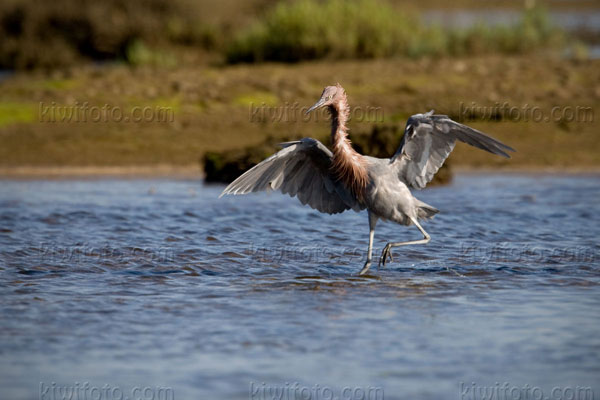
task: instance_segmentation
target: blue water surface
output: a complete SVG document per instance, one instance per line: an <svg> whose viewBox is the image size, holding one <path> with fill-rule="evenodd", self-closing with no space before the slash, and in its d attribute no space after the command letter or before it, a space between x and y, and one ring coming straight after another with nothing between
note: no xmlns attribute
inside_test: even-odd
<svg viewBox="0 0 600 400"><path fill-rule="evenodd" d="M417 192L417 197L441 210L434 220L423 223L432 238L430 244L394 249L394 261L364 277L355 276L364 262L368 236L367 212L325 216L280 193L218 198L223 186L206 186L197 181L108 179L72 181L0 181L0 395L1 399L56 399L60 389L107 386L124 391L124 398L134 399L133 388L150 389L143 398L157 398L158 388L170 388L176 399L272 399L277 388L290 398L393 399L479 399L483 390L515 389L549 397L582 387L600 398L600 180L599 176L505 175L460 175L450 185ZM388 241L419 239L417 229L380 222L376 231L376 252Z"/></svg>

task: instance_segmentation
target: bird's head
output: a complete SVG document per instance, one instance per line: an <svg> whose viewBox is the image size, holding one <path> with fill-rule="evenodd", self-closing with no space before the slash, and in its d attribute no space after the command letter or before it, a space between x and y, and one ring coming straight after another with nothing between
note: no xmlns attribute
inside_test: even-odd
<svg viewBox="0 0 600 400"><path fill-rule="evenodd" d="M345 92L341 85L338 83L333 86L329 86L325 87L319 100L311 107L306 111L306 115L307 114L314 110L327 106L334 104L340 100L345 96Z"/></svg>

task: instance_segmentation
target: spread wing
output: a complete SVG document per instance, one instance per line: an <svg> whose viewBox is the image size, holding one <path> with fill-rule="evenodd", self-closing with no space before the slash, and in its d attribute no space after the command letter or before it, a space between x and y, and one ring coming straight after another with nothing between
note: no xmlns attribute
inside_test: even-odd
<svg viewBox="0 0 600 400"><path fill-rule="evenodd" d="M363 208L345 187L330 173L333 155L330 150L317 140L310 138L305 138L300 140L281 144L284 148L255 166L246 172L225 188L221 196L228 194L243 194L266 190L278 190L293 197L297 196L301 203L326 213L333 214L342 212L349 209L359 210Z"/></svg>
<svg viewBox="0 0 600 400"><path fill-rule="evenodd" d="M506 151L515 151L515 150L495 139L479 131L456 122L444 115L434 115L433 110L424 114L417 114L410 117L407 123L401 144L391 161L398 166L399 176L406 184L414 188L421 189L427 185L452 151L457 140L498 155L510 158Z"/></svg>

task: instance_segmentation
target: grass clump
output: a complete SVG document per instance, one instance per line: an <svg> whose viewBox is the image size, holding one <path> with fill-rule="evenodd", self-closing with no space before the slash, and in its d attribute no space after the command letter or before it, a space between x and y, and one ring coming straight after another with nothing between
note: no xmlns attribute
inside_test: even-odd
<svg viewBox="0 0 600 400"><path fill-rule="evenodd" d="M377 0L298 0L291 2L280 2L260 20L238 34L226 49L226 58L229 63L244 62L279 61L290 62L323 58L381 58L395 56L418 57L428 55L469 55L495 52L506 53L520 53L559 43L563 37L562 33L553 26L545 10L537 7L526 10L518 23L511 25L490 26L481 24L462 29L425 25L417 15L404 12L383 1Z"/></svg>
<svg viewBox="0 0 600 400"><path fill-rule="evenodd" d="M151 65L167 67L172 67L177 64L177 60L173 55L166 51L162 51L148 47L142 40L133 40L127 47L125 51L125 58L128 63L135 66L146 65Z"/></svg>
<svg viewBox="0 0 600 400"><path fill-rule="evenodd" d="M413 18L398 12L388 4L370 0L356 0L352 1L332 0L321 2L314 0L299 0L291 3L280 2L264 18L240 33L227 48L226 57L229 62L258 62L267 60L292 62L296 61L323 58L328 56L340 58L371 58L391 56L396 53L409 51L412 44L411 30L418 29L418 25Z"/></svg>

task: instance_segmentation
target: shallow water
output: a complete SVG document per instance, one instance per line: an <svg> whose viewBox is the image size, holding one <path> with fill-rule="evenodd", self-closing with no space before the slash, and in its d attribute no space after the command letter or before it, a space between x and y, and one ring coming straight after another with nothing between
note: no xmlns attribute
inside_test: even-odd
<svg viewBox="0 0 600 400"><path fill-rule="evenodd" d="M364 278L354 275L362 266L368 231L366 213L349 212L334 216L323 215L284 195L265 194L217 199L222 186L205 186L195 181L133 180L47 181L0 181L0 369L1 399L63 398L47 388L119 387L125 398L158 398L157 388L171 388L175 399L271 399L274 389L286 389L287 398L312 398L479 399L477 390L503 387L543 391L544 397L585 387L600 397L600 266L597 258L600 252L600 178L577 176L477 175L457 177L451 185L418 192L416 196L442 211L434 220L423 225L433 238L431 244L394 250L394 262ZM417 230L388 223L377 225L376 250L382 250L385 238L399 240L419 238ZM134 388L150 388L146 397L128 396Z"/></svg>

